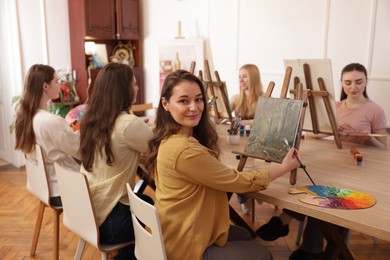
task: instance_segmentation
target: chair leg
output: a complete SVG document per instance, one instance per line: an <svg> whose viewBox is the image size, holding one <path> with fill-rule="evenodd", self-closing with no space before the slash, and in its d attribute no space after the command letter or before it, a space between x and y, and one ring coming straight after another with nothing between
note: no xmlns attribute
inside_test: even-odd
<svg viewBox="0 0 390 260"><path fill-rule="evenodd" d="M43 202L39 201L38 212L37 218L36 221L35 229L33 237L33 240L30 253L30 256L34 256L36 252L37 245L40 233L41 225L42 225L42 221L46 205Z"/></svg>
<svg viewBox="0 0 390 260"><path fill-rule="evenodd" d="M54 252L53 253L54 259L59 259L59 237L60 215L62 212L62 210L54 210L54 215L53 232L53 240L54 244L53 245Z"/></svg>
<svg viewBox="0 0 390 260"><path fill-rule="evenodd" d="M101 252L101 256L102 258L100 259L104 260L108 260L108 257L109 253L105 252Z"/></svg>
<svg viewBox="0 0 390 260"><path fill-rule="evenodd" d="M81 258L85 247L86 241L80 238L79 242L78 243L78 244L74 258L74 260L80 260Z"/></svg>

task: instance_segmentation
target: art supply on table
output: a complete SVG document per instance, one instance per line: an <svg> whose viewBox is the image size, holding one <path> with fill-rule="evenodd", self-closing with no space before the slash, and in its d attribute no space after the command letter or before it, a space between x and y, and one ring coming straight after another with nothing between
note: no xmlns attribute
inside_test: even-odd
<svg viewBox="0 0 390 260"><path fill-rule="evenodd" d="M229 135L237 135L240 128L241 117L240 116L238 117L234 117L232 121L229 133Z"/></svg>
<svg viewBox="0 0 390 260"><path fill-rule="evenodd" d="M300 197L299 200L305 203L318 206L323 207L338 209L362 209L371 207L376 204L376 199L370 195L359 191L341 188L333 186L314 186L309 185L305 186L301 186L292 188L289 191L290 194L304 194L304 196Z"/></svg>
<svg viewBox="0 0 390 260"><path fill-rule="evenodd" d="M362 137L368 137L366 136L375 137L387 137L387 134L374 134L366 133L368 134L357 132L339 132L340 137L341 136L345 136Z"/></svg>
<svg viewBox="0 0 390 260"><path fill-rule="evenodd" d="M236 145L240 143L240 136L236 134L228 134L226 137L226 139L227 143L232 145Z"/></svg>
<svg viewBox="0 0 390 260"><path fill-rule="evenodd" d="M245 130L244 129L244 125L240 125L240 136L244 136Z"/></svg>
<svg viewBox="0 0 390 260"><path fill-rule="evenodd" d="M306 169L306 165L303 164L299 158L296 152L295 147L294 149L294 156L299 163L300 164L300 168L302 168L314 186L316 186L316 184L314 182ZM291 148L287 139L285 138L283 139L286 144L290 150L290 148Z"/></svg>
<svg viewBox="0 0 390 260"><path fill-rule="evenodd" d="M350 150L351 155L352 155L356 162L356 165L361 166L363 161L363 156L358 150L356 147L351 147Z"/></svg>
<svg viewBox="0 0 390 260"><path fill-rule="evenodd" d="M248 138L250 135L251 130L251 126L249 125L245 125L245 133Z"/></svg>

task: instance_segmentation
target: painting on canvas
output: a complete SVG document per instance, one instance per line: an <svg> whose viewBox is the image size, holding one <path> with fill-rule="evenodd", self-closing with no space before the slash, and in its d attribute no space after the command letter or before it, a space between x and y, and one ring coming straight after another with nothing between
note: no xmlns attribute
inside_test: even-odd
<svg viewBox="0 0 390 260"><path fill-rule="evenodd" d="M265 97L260 97L257 104L253 126L249 138L249 143L246 152L267 161L277 162L281 162L287 153L289 149L284 141L286 138L291 148L295 146L303 104L302 100L285 99Z"/></svg>

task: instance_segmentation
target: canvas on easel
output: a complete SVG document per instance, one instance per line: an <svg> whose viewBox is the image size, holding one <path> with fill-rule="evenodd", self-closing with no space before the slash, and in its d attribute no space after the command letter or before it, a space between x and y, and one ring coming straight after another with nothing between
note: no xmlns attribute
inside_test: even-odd
<svg viewBox="0 0 390 260"><path fill-rule="evenodd" d="M294 97L295 100L299 100L302 102L302 106L299 119L297 122L298 124L298 128L296 133L295 142L293 138L289 138L288 141L290 146L299 149L300 141L301 134L303 126L303 121L305 117L305 112L307 105L308 91L303 89L302 83L298 82L294 87L295 94ZM248 157L258 158L259 159L264 159L257 156L253 153L251 154L247 153L248 144L243 151L232 151L232 152L241 156L237 169L238 171L242 171L244 168ZM287 94L288 90L288 86L290 81L292 72L292 69L289 65L286 69L281 92L280 99L286 99ZM271 97L275 84L275 83L271 81L268 87L266 92L263 97ZM297 169L295 169L290 172L290 184L294 185L296 183L297 173ZM280 142L284 142L283 141L284 136L280 141ZM277 159L274 161L282 161ZM256 118L256 112L255 115Z"/></svg>
<svg viewBox="0 0 390 260"><path fill-rule="evenodd" d="M305 107L307 102L307 91L302 91L302 84L297 84L296 89L297 92L296 99L287 99L283 97L279 98L270 98L274 85L271 81L267 91L268 96L260 97L257 103L254 120L249 138L248 143L243 152L237 151L231 151L236 154L239 154L241 158L237 167L237 171L243 171L248 157L264 160L267 162L274 162L281 163L288 152L289 147L299 148L300 139L305 111ZM297 176L297 169L290 171L290 184L295 185ZM252 224L254 221L254 200L252 200ZM286 69L286 78L288 80L291 69ZM282 88L287 91L287 86L285 83ZM286 144L284 140L287 140L288 146ZM284 96L283 90L281 96Z"/></svg>
<svg viewBox="0 0 390 260"><path fill-rule="evenodd" d="M295 147L295 143L298 135L299 125L302 110L303 102L302 100L298 100L264 97L260 97L257 103L254 121L249 138L249 142L247 147L246 152L256 158L259 158L268 161L281 163L288 151L288 148L283 140L287 139L291 147Z"/></svg>
<svg viewBox="0 0 390 260"><path fill-rule="evenodd" d="M287 119L292 125L278 118L270 124L266 122L265 123L272 126L268 126L262 134L263 120L267 118L269 114L262 116L263 111L261 100L259 99L267 99L272 102L271 95L275 86L275 82L271 81L268 86L267 90L263 97L259 98L257 106L261 106L256 109L254 122L248 143L243 151L231 151L235 154L240 155L240 160L237 167L238 172L244 169L247 159L251 157L268 161L282 162L282 160L288 151L288 147L285 144L284 139L286 139L290 147L299 148L301 134L307 101L308 91L303 91L302 83L297 83L294 88L296 92L294 100L286 99L292 68L287 66L281 92L280 99L276 99L275 103L280 102L285 104L281 106L277 104L267 105L268 107L263 110L269 112L272 110L275 117L282 116L286 119L286 115L282 113L287 112L292 108L292 116L296 119L288 118ZM297 175L297 169L293 169L290 173L290 184L293 185L296 183ZM271 148L274 154L274 158L268 154L265 154L263 147L271 146L271 140L273 140L273 146L278 148ZM269 138L269 142L260 139L256 140L258 133L267 139L267 133L271 134L272 138ZM231 213L236 222L245 226L246 222L238 220L242 219L240 218ZM252 223L254 223L255 212L254 199L252 199ZM276 128L278 133L273 134L269 132L271 128ZM284 156L279 156L274 153L279 149ZM250 147L250 154L248 151L248 147ZM278 120L279 124L274 125Z"/></svg>
<svg viewBox="0 0 390 260"><path fill-rule="evenodd" d="M294 90L296 83L301 83L308 92L308 111L305 115L303 130L312 132L315 134L329 134L334 135L336 144L340 150L342 146L338 133L337 118L335 113L336 107L334 92L331 61L328 59L294 59L292 60L284 60L284 66L292 68L291 78L294 79L289 82L290 93L295 93Z"/></svg>

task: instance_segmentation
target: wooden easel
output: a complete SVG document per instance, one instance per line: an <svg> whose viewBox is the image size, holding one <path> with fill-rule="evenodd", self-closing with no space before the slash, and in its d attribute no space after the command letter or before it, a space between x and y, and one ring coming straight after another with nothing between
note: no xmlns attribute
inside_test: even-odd
<svg viewBox="0 0 390 260"><path fill-rule="evenodd" d="M320 76L317 80L320 90L314 90L313 88L309 64L303 64L303 68L306 84L306 88L308 92L308 100L313 131L314 134L324 133L319 128L317 117L315 102L315 97L322 97L327 113L334 137L335 142L338 149L342 149L342 145L338 131L338 127L336 121L335 115L332 109L331 104L329 98L329 93L327 90L323 79ZM299 78L295 76L294 81L294 86L299 83ZM289 91L296 96L296 89Z"/></svg>
<svg viewBox="0 0 390 260"><path fill-rule="evenodd" d="M305 114L305 110L307 106L307 101L308 93L307 91L303 91L303 87L301 83L297 83L295 86L295 90L297 94L295 97L295 99L303 101L303 106L301 110L301 114L297 132L296 141L294 147L297 149L299 149L300 142L304 119ZM246 153L247 147L245 147L244 152L232 151L232 153L240 155L240 160L236 170L241 171L244 169L248 157L267 161L265 162L271 162L259 156L252 154ZM292 68L287 66L286 70L281 92L280 98L286 98L288 90L288 87L292 72ZM267 97L271 97L275 84L275 83L271 81L268 86L267 90L264 96ZM297 169L295 169L290 172L290 184L294 185L296 183L297 173ZM255 215L255 210L254 199L252 199L252 212L251 217L252 223L254 223Z"/></svg>
<svg viewBox="0 0 390 260"><path fill-rule="evenodd" d="M224 84L221 80L217 71L213 72L217 81L213 81L211 75L208 61L204 59L204 71L205 77L203 79L203 73L200 69L199 73L199 77L203 84L204 89L207 96L208 102L209 107L211 112L212 112L214 121L218 124L222 122L228 120L230 123L232 120L232 114L227 93L226 93ZM218 100L222 99L222 103L226 113L227 113L227 118L223 116L219 109L217 104ZM190 68L190 72L194 74L195 68L195 62L193 61ZM219 93L215 91L219 89ZM222 96L218 96L220 92Z"/></svg>
<svg viewBox="0 0 390 260"><path fill-rule="evenodd" d="M295 99L299 100L303 100L303 107L301 113L300 122L299 120L298 129L294 148L299 149L300 142L303 125L304 120L305 110L307 106L308 91L303 91L303 87L300 83L296 85L295 91L299 94L295 95ZM248 157L264 160L265 159L261 157L253 154L248 154L246 151L247 148L245 146L244 152L232 151L234 154L238 154L242 156L241 157L237 169L238 171L242 171L244 168ZM281 93L280 98L286 98L287 95L289 82L291 77L292 69L291 67L287 67L286 70ZM290 184L294 185L296 183L297 169L295 169L290 172ZM271 81L266 92L265 97L270 97L275 84ZM265 160L267 163L271 161Z"/></svg>

